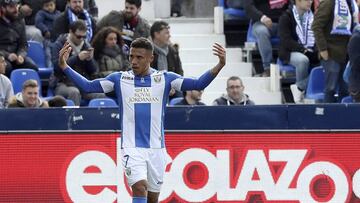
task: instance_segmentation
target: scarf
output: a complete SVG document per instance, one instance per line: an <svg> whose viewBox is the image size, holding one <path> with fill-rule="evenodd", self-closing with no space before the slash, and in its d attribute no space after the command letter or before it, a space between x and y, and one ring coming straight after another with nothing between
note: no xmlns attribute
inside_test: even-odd
<svg viewBox="0 0 360 203"><path fill-rule="evenodd" d="M72 49L72 54L70 55L78 55L80 53L83 46L85 42L83 40L79 45L75 45L70 39L70 34L68 34L67 38L67 42L71 45Z"/></svg>
<svg viewBox="0 0 360 203"><path fill-rule="evenodd" d="M81 14L83 14L85 18L85 20L84 18L87 28L87 37L86 39L89 43L91 40L93 35L92 24L91 18L87 10L83 10ZM74 14L70 8L67 11L69 22L69 24L71 24L76 21L78 20L78 16L75 13Z"/></svg>
<svg viewBox="0 0 360 203"><path fill-rule="evenodd" d="M315 43L315 41L314 34L311 28L313 21L313 14L311 10L304 13L303 16L303 21L301 22L299 13L298 12L296 6L293 6L292 11L297 25L296 26L296 32L299 39L299 43L303 45L306 48L313 48Z"/></svg>
<svg viewBox="0 0 360 203"><path fill-rule="evenodd" d="M270 9L279 9L283 7L284 5L288 3L288 0L269 0Z"/></svg>
<svg viewBox="0 0 360 203"><path fill-rule="evenodd" d="M154 46L154 51L158 56L157 66L159 67L153 67L156 68L159 70L168 70L167 56L169 51L168 46L164 47L163 48L158 46L155 43Z"/></svg>
<svg viewBox="0 0 360 203"><path fill-rule="evenodd" d="M359 9L357 5L356 0L350 0L351 4L351 10L349 7L347 0L335 0L334 15L333 26L331 32L331 34L338 35L351 35L352 33L351 28L358 24L359 22Z"/></svg>

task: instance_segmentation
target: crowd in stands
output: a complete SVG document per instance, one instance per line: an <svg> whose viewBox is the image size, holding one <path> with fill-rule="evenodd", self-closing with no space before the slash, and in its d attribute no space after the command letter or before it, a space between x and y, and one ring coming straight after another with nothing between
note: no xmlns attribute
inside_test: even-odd
<svg viewBox="0 0 360 203"><path fill-rule="evenodd" d="M59 97L72 100L77 105L81 105L83 101L95 98L104 98L110 95L100 94L84 94L67 78L58 67L58 53L65 43L70 43L72 51L68 64L87 79L94 79L106 76L115 71L128 71L132 69L128 59L130 43L136 38L143 37L151 39L154 46L154 58L151 67L161 71L171 71L180 75L184 74L180 58L178 44L171 44L170 25L164 21L157 21L150 25L148 21L139 15L141 8L142 0L125 0L125 10L119 11L112 11L99 20L98 15L98 9L95 0L0 0L0 107L13 106L33 107L48 106L48 101L41 99L41 92L37 92L37 97L28 103L28 92L35 96L34 87L40 85L29 79L24 85L22 92L14 95L9 78L13 70L26 68L38 71L40 67L27 54L27 41L37 41L43 44L46 55L46 66L55 68L49 82L49 88ZM360 39L359 12L360 0L328 0L315 3L311 0L226 0L227 6L244 10L251 23L252 28L251 32L256 37L256 41L264 69L262 76L266 77L270 76L270 64L274 63L273 52L273 47L276 43L272 41L273 37L279 37L279 60L296 68L296 83L290 86L295 103L303 103L310 70L314 67L321 65L325 71L324 103L335 103L350 94L355 102L360 102L360 74L358 70L359 58L357 43ZM227 81L226 93L214 101L212 105L253 105L254 103L244 92L244 86L241 79L237 76L232 76ZM177 92L173 90L169 99L181 97L175 105L205 105L200 102L202 92L197 91ZM181 0L172 0L171 16L181 16ZM351 68L349 84L345 83L342 75L348 62ZM348 12L339 12L344 8Z"/></svg>

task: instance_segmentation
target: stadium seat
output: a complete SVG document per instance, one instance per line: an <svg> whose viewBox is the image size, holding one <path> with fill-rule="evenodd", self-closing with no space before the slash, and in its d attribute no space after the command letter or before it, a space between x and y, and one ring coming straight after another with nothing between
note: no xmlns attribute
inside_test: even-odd
<svg viewBox="0 0 360 203"><path fill-rule="evenodd" d="M72 101L74 100L66 99L67 106L75 106L75 103Z"/></svg>
<svg viewBox="0 0 360 203"><path fill-rule="evenodd" d="M279 68L279 70L282 76L287 77L285 78L291 77L295 77L296 75L296 68L293 66L289 64L283 64L283 63L278 57L277 62L277 64Z"/></svg>
<svg viewBox="0 0 360 203"><path fill-rule="evenodd" d="M94 98L96 99L91 99L88 105L90 107L118 107L118 106L114 100L109 98Z"/></svg>
<svg viewBox="0 0 360 203"><path fill-rule="evenodd" d="M347 97L342 98L341 103L353 103L353 100L351 96L347 96Z"/></svg>
<svg viewBox="0 0 360 203"><path fill-rule="evenodd" d="M246 17L245 11L243 9L239 9L228 7L227 8L226 0L218 0L218 6L223 7L224 9L224 14L226 14L239 17L244 18Z"/></svg>
<svg viewBox="0 0 360 203"><path fill-rule="evenodd" d="M53 68L51 67L47 67L46 64L46 57L44 48L42 44L36 41L28 41L28 49L27 53L30 58L38 65L39 69L39 74L40 78L47 79L48 79L53 71Z"/></svg>
<svg viewBox="0 0 360 203"><path fill-rule="evenodd" d="M252 29L252 21L250 20L247 33L247 42L252 42L257 43L257 39L256 38L253 34ZM271 40L271 44L274 45L279 45L280 41L279 37L272 37Z"/></svg>
<svg viewBox="0 0 360 203"><path fill-rule="evenodd" d="M324 69L321 67L316 67L312 69L310 73L305 98L308 99L312 99L316 101L320 101L324 99L324 90L325 82Z"/></svg>
<svg viewBox="0 0 360 203"><path fill-rule="evenodd" d="M28 69L16 69L11 72L10 79L12 83L14 91L15 94L22 91L22 87L23 83L27 80L32 79L36 80L38 82L39 90L40 95L42 92L41 81L38 72L34 71L36 70Z"/></svg>
<svg viewBox="0 0 360 203"><path fill-rule="evenodd" d="M177 103L179 102L184 98L182 97L177 97L172 99L171 99L169 103L169 106L173 106Z"/></svg>

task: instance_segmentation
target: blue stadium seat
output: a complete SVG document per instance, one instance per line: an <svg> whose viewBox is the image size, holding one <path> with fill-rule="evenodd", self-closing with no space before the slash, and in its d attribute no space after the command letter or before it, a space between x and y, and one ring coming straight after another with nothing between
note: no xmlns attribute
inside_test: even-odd
<svg viewBox="0 0 360 203"><path fill-rule="evenodd" d="M42 92L41 81L38 72L34 71L36 70L28 69L16 69L11 72L10 79L12 83L14 91L15 94L22 91L22 87L23 83L27 80L32 79L36 80L38 82L40 97Z"/></svg>
<svg viewBox="0 0 360 203"><path fill-rule="evenodd" d="M351 96L347 96L347 97L342 98L341 103L353 103L353 98Z"/></svg>
<svg viewBox="0 0 360 203"><path fill-rule="evenodd" d="M67 106L75 106L75 103L72 101L74 100L66 99Z"/></svg>
<svg viewBox="0 0 360 203"><path fill-rule="evenodd" d="M247 42L252 42L257 43L257 39L256 38L253 34L252 29L252 21L250 20L247 33ZM271 44L274 45L279 45L280 41L279 37L272 37L271 40Z"/></svg>
<svg viewBox="0 0 360 203"><path fill-rule="evenodd" d="M184 98L182 97L177 97L172 99L171 99L169 103L169 106L173 106L177 103L179 102Z"/></svg>
<svg viewBox="0 0 360 203"><path fill-rule="evenodd" d="M277 62L277 64L279 68L279 70L282 76L287 77L292 77L296 76L296 68L293 66L289 64L283 64L283 63L278 57Z"/></svg>
<svg viewBox="0 0 360 203"><path fill-rule="evenodd" d="M91 99L88 105L90 107L118 107L118 106L114 100L109 98L94 98L96 99Z"/></svg>
<svg viewBox="0 0 360 203"><path fill-rule="evenodd" d="M36 41L28 41L28 49L27 53L30 58L38 65L39 69L39 76L44 79L48 79L53 71L53 68L51 67L47 67L46 64L46 59L45 52L44 48L42 44Z"/></svg>
<svg viewBox="0 0 360 203"><path fill-rule="evenodd" d="M307 87L305 98L308 99L313 99L316 101L320 101L324 99L324 94L325 80L324 71L323 67L319 66L321 67L316 67L311 70Z"/></svg>
<svg viewBox="0 0 360 203"><path fill-rule="evenodd" d="M245 11L243 9L239 9L228 7L227 8L226 0L218 0L218 6L223 7L224 9L224 14L226 14L238 17L245 18L246 16Z"/></svg>

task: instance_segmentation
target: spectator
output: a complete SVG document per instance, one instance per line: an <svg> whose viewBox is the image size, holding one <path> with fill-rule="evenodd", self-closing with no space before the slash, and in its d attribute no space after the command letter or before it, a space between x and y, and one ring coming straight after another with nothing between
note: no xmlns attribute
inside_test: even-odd
<svg viewBox="0 0 360 203"><path fill-rule="evenodd" d="M174 17L181 17L182 15L181 9L181 5L183 1L184 0L171 0L171 16Z"/></svg>
<svg viewBox="0 0 360 203"><path fill-rule="evenodd" d="M55 0L43 0L43 4L42 9L37 12L35 19L35 23L36 27L40 30L44 38L44 42L43 43L46 55L46 63L47 67L52 67L51 58L51 43L50 41L53 29L53 26L56 18L60 15L60 11L56 10L56 7Z"/></svg>
<svg viewBox="0 0 360 203"><path fill-rule="evenodd" d="M95 0L84 0L84 10L85 8L96 21L98 18L98 8ZM66 0L56 0L56 7L60 12L64 12L68 4L68 1Z"/></svg>
<svg viewBox="0 0 360 203"><path fill-rule="evenodd" d="M244 5L245 11L247 15L251 20L253 24L252 29L253 34L256 38L264 69L263 76L266 77L270 76L270 65L273 60L272 51L271 37L276 36L278 27L278 21L283 12L285 12L288 7L288 0L245 0Z"/></svg>
<svg viewBox="0 0 360 203"><path fill-rule="evenodd" d="M235 76L231 76L233 77L228 78L227 83L227 89L226 87L227 94L225 94L220 97L213 102L213 105L252 105L256 104L251 100L250 101L249 96L244 93L245 88L242 81L239 77Z"/></svg>
<svg viewBox="0 0 360 203"><path fill-rule="evenodd" d="M78 20L83 20L86 24L87 30L86 35L86 39L89 43L90 42L92 38L96 28L96 23L93 17L89 14L87 10L84 9L84 4L83 0L68 0L69 5L65 10L55 21L53 31L53 40L54 40L61 34L68 33L70 25L74 22Z"/></svg>
<svg viewBox="0 0 360 203"><path fill-rule="evenodd" d="M325 71L324 103L332 103L336 102L335 94L338 88L339 102L344 96L348 95L347 88L342 76L346 65L347 57L347 46L351 33L353 25L358 22L358 6L354 3L344 0L328 0L324 1L320 1L319 8L315 15L312 27L315 37L315 41L319 51L322 65ZM337 12L341 9L339 8L348 10L345 12ZM335 19L342 19L341 22Z"/></svg>
<svg viewBox="0 0 360 203"><path fill-rule="evenodd" d="M48 100L48 103L49 107L60 107L67 106L67 103L65 98L59 95L57 95Z"/></svg>
<svg viewBox="0 0 360 203"><path fill-rule="evenodd" d="M14 97L13 95L9 100L9 105L7 107L12 108L16 107L27 108L49 107L47 102L42 100L39 96L39 87L37 81L35 80L30 79L30 80L25 81L23 85L22 92L17 93Z"/></svg>
<svg viewBox="0 0 360 203"><path fill-rule="evenodd" d="M123 34L123 38L128 47L132 41L137 38L142 37L148 38L150 35L150 26L148 22L143 18L138 15L141 9L142 0L125 0L125 11L112 11L107 15L102 18L97 25L99 31L103 27L108 26L112 26L119 30Z"/></svg>
<svg viewBox="0 0 360 203"><path fill-rule="evenodd" d="M279 23L280 44L279 57L283 63L293 65L296 69L296 83L290 86L295 103L303 103L304 95L308 81L309 70L311 66L313 67L319 64L318 53L315 44L315 40L313 32L311 28L313 20L313 14L311 10L312 0L296 0L294 5L289 8L280 18Z"/></svg>
<svg viewBox="0 0 360 203"><path fill-rule="evenodd" d="M37 65L27 56L27 42L25 32L25 25L22 19L19 18L18 0L0 0L0 51L5 57L7 65L5 73L9 77L12 70L20 68L28 68L33 69L37 71L38 69Z"/></svg>
<svg viewBox="0 0 360 203"><path fill-rule="evenodd" d="M99 72L98 77L105 77L111 73L118 71L126 71L130 69L130 64L127 58L127 55L123 49L124 43L122 39L121 34L118 30L113 27L104 27L96 34L92 42L92 46L94 47L94 57L97 62L99 66Z"/></svg>
<svg viewBox="0 0 360 203"><path fill-rule="evenodd" d="M182 100L175 104L173 105L205 105L204 103L200 102L203 91L202 89L201 91L195 90L188 90L183 92L184 98Z"/></svg>
<svg viewBox="0 0 360 203"><path fill-rule="evenodd" d="M4 75L6 66L6 64L4 56L0 53L0 109L3 108L4 108L8 105L8 101L10 97L14 95L12 84L10 80Z"/></svg>
<svg viewBox="0 0 360 203"><path fill-rule="evenodd" d="M351 38L350 39L348 46L348 50L351 68L350 74L349 77L349 92L352 97L354 102L359 103L360 101L360 46L359 48L360 40L360 25L359 25L355 27L354 32Z"/></svg>
<svg viewBox="0 0 360 203"><path fill-rule="evenodd" d="M64 96L65 98L73 100L76 106L80 105L81 98L89 99L101 97L105 96L102 94L85 94L81 93L77 87L66 76L58 67L58 54L60 50L66 42L70 44L72 48L72 52L68 61L67 61L75 70L86 78L91 79L97 73L98 69L96 62L93 57L94 50L89 43L85 40L87 31L87 27L84 21L80 20L74 22L70 25L70 29L68 34L64 34L59 36L52 49L52 53L55 75L57 81L53 85L55 88L55 94L58 95Z"/></svg>
<svg viewBox="0 0 360 203"><path fill-rule="evenodd" d="M170 40L170 28L167 22L161 21L157 21L152 24L150 31L151 36L154 46L154 59L150 66L158 70L171 71L183 76L183 70L178 51L171 45Z"/></svg>
<svg viewBox="0 0 360 203"><path fill-rule="evenodd" d="M19 8L20 15L24 18L26 27L26 36L27 40L31 40L36 41L42 43L44 39L41 32L35 25L35 17L38 11L41 10L43 4L43 0L20 0L20 4L21 4Z"/></svg>

